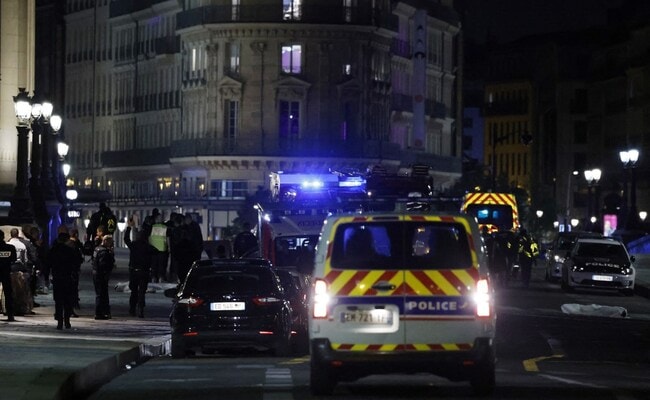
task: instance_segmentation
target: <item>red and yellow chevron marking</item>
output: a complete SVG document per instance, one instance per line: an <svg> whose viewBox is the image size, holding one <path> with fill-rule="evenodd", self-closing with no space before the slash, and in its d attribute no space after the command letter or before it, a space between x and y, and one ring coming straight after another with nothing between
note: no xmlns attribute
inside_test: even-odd
<svg viewBox="0 0 650 400"><path fill-rule="evenodd" d="M474 240L466 217L446 216L412 216L406 215L398 218L403 221L424 221L459 223L464 226L471 253L472 265L468 265L466 269L440 270L419 270L415 271L407 270L335 270L331 268L330 260L336 225L332 228L325 264L325 279L330 285L330 294L334 296L366 296L379 294L371 287L379 281L388 282L394 284L394 289L389 291L382 291L382 295L387 296L394 295L440 295L457 296L466 294L479 278L478 257L475 251ZM373 216L356 216L340 218L335 224L355 222L373 222Z"/></svg>
<svg viewBox="0 0 650 400"><path fill-rule="evenodd" d="M467 205L472 204L492 204L507 205L511 207L513 211L513 223L515 226L519 226L518 217L518 208L516 202L515 196L509 193L476 192L477 193L468 193L465 197L461 210L461 211L466 213Z"/></svg>
<svg viewBox="0 0 650 400"><path fill-rule="evenodd" d="M473 345L470 343L454 343L432 344L346 344L332 343L332 349L339 351L373 351L380 352L403 351L466 351L472 349Z"/></svg>

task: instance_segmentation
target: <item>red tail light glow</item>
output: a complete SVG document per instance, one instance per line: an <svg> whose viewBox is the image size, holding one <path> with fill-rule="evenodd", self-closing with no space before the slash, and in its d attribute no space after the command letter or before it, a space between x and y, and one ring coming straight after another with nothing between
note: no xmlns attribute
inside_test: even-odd
<svg viewBox="0 0 650 400"><path fill-rule="evenodd" d="M195 308L201 306L204 302L204 300L200 298L191 296L189 297L180 299L177 304L183 304L187 306L189 308Z"/></svg>
<svg viewBox="0 0 650 400"><path fill-rule="evenodd" d="M282 301L281 299L274 297L256 297L252 299L252 300L256 305L261 306L269 305L278 303Z"/></svg>

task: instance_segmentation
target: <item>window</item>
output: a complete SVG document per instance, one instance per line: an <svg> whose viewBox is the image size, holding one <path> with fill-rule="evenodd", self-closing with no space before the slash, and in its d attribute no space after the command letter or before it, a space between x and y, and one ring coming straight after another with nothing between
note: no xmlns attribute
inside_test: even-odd
<svg viewBox="0 0 650 400"><path fill-rule="evenodd" d="M587 125L586 121L577 121L575 122L574 123L574 143L577 144L587 144Z"/></svg>
<svg viewBox="0 0 650 400"><path fill-rule="evenodd" d="M286 141L297 140L300 135L299 129L300 123L300 102L296 101L280 101L280 119L279 133L280 139Z"/></svg>
<svg viewBox="0 0 650 400"><path fill-rule="evenodd" d="M352 74L352 65L350 64L344 64L343 67L343 75L346 76L351 76Z"/></svg>
<svg viewBox="0 0 650 400"><path fill-rule="evenodd" d="M353 4L354 0L343 0L343 9L344 21L350 23L348 22L352 22L353 14Z"/></svg>
<svg viewBox="0 0 650 400"><path fill-rule="evenodd" d="M213 198L224 199L244 199L248 193L248 181L216 180L212 180L210 184L210 189L209 196Z"/></svg>
<svg viewBox="0 0 650 400"><path fill-rule="evenodd" d="M288 45L283 45L281 52L282 61L281 59L282 72L288 74L298 74L302 72L301 67L302 45L298 44L290 44Z"/></svg>
<svg viewBox="0 0 650 400"><path fill-rule="evenodd" d="M232 0L231 7L231 18L234 22L239 20L240 12L240 0Z"/></svg>
<svg viewBox="0 0 650 400"><path fill-rule="evenodd" d="M301 20L301 4L302 0L283 0L283 14L284 20Z"/></svg>
<svg viewBox="0 0 650 400"><path fill-rule="evenodd" d="M224 129L225 143L226 149L231 151L235 149L236 140L239 128L238 120L239 118L239 101L227 100L226 99L224 107Z"/></svg>
<svg viewBox="0 0 650 400"><path fill-rule="evenodd" d="M240 71L240 44L236 42L231 42L227 44L227 50L228 68L228 72L232 74L238 75Z"/></svg>

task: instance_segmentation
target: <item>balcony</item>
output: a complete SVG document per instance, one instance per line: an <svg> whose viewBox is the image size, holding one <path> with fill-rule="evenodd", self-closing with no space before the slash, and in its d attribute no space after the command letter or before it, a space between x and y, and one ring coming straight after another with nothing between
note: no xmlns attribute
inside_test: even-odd
<svg viewBox="0 0 650 400"><path fill-rule="evenodd" d="M102 153L102 164L103 168L138 166L152 165L169 164L170 153L170 149L166 147L162 148L140 149L117 151L109 151Z"/></svg>
<svg viewBox="0 0 650 400"><path fill-rule="evenodd" d="M182 29L209 24L230 23L293 23L326 24L375 25L395 28L397 21L392 15L380 18L376 13L372 13L369 6L363 7L345 8L339 5L317 6L302 6L299 13L285 14L281 2L276 5L259 4L255 5L244 5L234 8L230 5L220 6L206 6L183 11L177 14L177 29Z"/></svg>

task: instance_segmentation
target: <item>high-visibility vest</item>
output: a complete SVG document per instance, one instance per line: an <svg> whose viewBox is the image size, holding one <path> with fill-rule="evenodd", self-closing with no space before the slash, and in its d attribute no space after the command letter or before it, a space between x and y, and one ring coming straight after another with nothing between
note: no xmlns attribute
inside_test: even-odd
<svg viewBox="0 0 650 400"><path fill-rule="evenodd" d="M149 243L159 251L164 252L168 251L167 232L168 228L167 225L160 223L152 225L152 229L149 238Z"/></svg>

